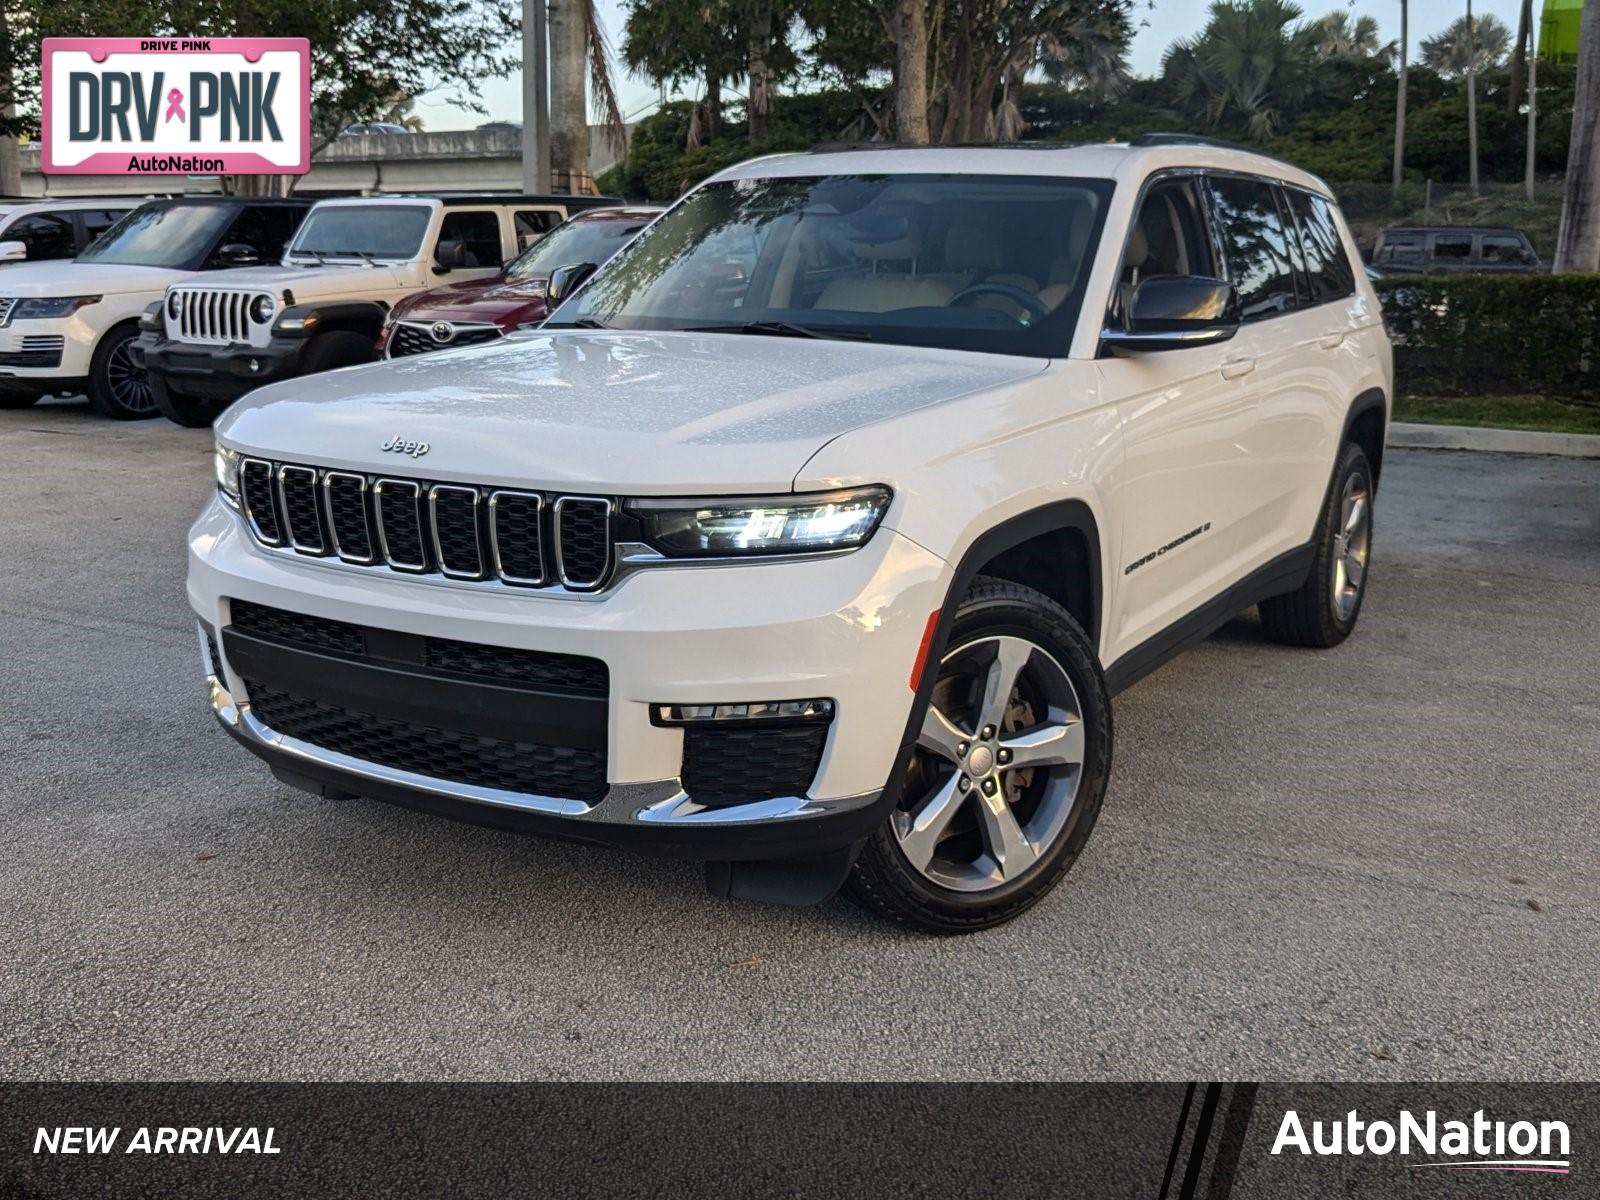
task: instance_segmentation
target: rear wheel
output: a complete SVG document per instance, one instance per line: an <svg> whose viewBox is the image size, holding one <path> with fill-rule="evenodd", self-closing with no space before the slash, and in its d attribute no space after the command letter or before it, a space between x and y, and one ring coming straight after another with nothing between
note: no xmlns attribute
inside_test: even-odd
<svg viewBox="0 0 1600 1200"><path fill-rule="evenodd" d="M301 360L301 374L311 374L341 367L376 361L375 336L344 330L334 330L315 335Z"/></svg>
<svg viewBox="0 0 1600 1200"><path fill-rule="evenodd" d="M89 385L89 397L93 407L103 415L120 420L144 419L158 415L145 368L135 364L131 353L132 343L140 335L137 325L129 324L111 330L101 340L92 358Z"/></svg>
<svg viewBox="0 0 1600 1200"><path fill-rule="evenodd" d="M1270 637L1285 644L1322 648L1340 644L1354 628L1363 601L1371 557L1374 484L1369 461L1361 447L1351 442L1343 448L1320 522L1314 563L1306 581L1296 591L1264 601L1258 606L1264 629Z"/></svg>
<svg viewBox="0 0 1600 1200"><path fill-rule="evenodd" d="M1097 818L1110 770L1112 734L1109 696L1087 635L1066 611L1036 591L1007 582L980 577L959 608L897 808L870 838L852 870L848 890L859 903L903 924L938 934L988 929L1019 914L1051 890L1075 861Z"/></svg>

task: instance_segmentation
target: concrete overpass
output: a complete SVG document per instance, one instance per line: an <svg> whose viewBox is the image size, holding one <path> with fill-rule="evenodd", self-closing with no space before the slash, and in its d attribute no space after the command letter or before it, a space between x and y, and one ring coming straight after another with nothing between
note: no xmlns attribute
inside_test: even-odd
<svg viewBox="0 0 1600 1200"><path fill-rule="evenodd" d="M342 137L330 143L313 157L311 171L294 185L295 195L334 195L427 192L522 191L521 132L515 129L498 129ZM216 177L128 175L44 175L40 170L40 147L35 144L19 147L23 196L56 197L182 193L213 193L220 190ZM590 126L590 171L598 176L620 159L599 126Z"/></svg>

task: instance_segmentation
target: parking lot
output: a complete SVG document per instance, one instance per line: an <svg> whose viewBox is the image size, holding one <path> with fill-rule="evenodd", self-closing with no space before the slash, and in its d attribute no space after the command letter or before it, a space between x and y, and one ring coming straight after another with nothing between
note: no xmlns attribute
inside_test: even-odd
<svg viewBox="0 0 1600 1200"><path fill-rule="evenodd" d="M989 934L943 940L900 934L841 902L801 911L715 902L694 866L500 834L366 801L324 802L286 788L212 725L183 587L183 531L210 489L209 435L164 422L108 423L75 403L0 414L0 1076L45 1079L1168 1078L1579 1079L1600 1073L1600 633L1600 462L1391 450L1379 501L1374 576L1358 634L1332 653L1268 646L1247 616L1119 698L1114 780L1100 824L1069 880L1024 918Z"/></svg>

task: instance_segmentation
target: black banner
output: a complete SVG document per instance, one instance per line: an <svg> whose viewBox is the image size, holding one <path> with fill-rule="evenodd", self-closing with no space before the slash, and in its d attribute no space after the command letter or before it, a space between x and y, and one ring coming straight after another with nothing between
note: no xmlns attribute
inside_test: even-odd
<svg viewBox="0 0 1600 1200"><path fill-rule="evenodd" d="M1141 1200L1215 1200L1296 1197L1600 1196L1595 1177L1595 1114L1600 1088L1576 1085L1273 1085L1213 1084L886 1085L666 1084L395 1085L7 1085L0 1089L0 1197L496 1196L605 1197L1126 1197Z"/></svg>

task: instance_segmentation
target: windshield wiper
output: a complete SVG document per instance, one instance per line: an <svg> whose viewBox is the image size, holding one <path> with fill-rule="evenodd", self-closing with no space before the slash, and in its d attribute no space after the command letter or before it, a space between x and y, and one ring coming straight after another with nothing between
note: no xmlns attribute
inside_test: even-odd
<svg viewBox="0 0 1600 1200"><path fill-rule="evenodd" d="M836 327L809 327L779 320L757 320L741 323L689 327L681 331L688 332L740 333L757 335L860 340L873 340L873 335L864 329Z"/></svg>

